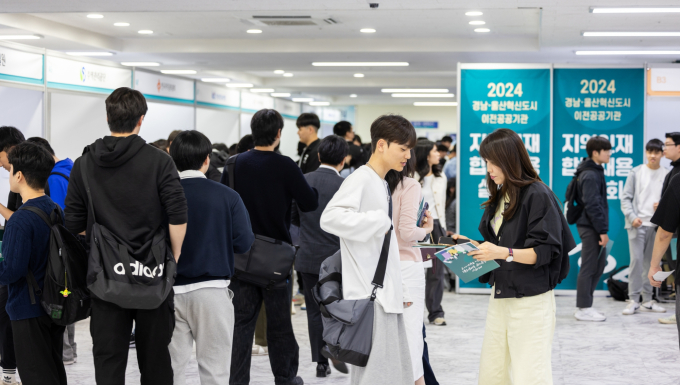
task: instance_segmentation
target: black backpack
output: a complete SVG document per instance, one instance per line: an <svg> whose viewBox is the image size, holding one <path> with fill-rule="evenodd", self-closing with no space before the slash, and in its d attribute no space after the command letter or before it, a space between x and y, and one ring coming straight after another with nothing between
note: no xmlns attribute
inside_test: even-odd
<svg viewBox="0 0 680 385"><path fill-rule="evenodd" d="M623 266L618 269L612 272L606 282L609 291L613 299L620 301L625 301L629 299L628 294L628 283L619 280L614 278L614 276L629 266Z"/></svg>
<svg viewBox="0 0 680 385"><path fill-rule="evenodd" d="M578 176L574 176L570 182L567 187L566 193L565 210L565 214L568 224L572 225L575 224L582 214L584 207L579 197L578 186Z"/></svg>
<svg viewBox="0 0 680 385"><path fill-rule="evenodd" d="M87 263L87 253L78 239L65 228L62 221L63 216L61 208L55 204L55 208L49 217L44 211L36 207L23 205L18 209L34 212L51 228L48 256L46 265L43 289L40 288L31 270L26 276L31 304L36 304L36 295L40 297L40 302L43 308L56 325L66 326L87 318L90 314L90 297L86 285Z"/></svg>

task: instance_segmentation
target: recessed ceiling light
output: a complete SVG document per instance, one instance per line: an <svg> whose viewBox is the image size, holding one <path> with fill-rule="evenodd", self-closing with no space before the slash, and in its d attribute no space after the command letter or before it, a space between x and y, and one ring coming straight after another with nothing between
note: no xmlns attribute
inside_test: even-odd
<svg viewBox="0 0 680 385"><path fill-rule="evenodd" d="M359 95L355 94L350 94L349 97L351 98L355 98Z"/></svg>
<svg viewBox="0 0 680 385"><path fill-rule="evenodd" d="M490 29L486 28L478 28L474 29L475 32L480 33L485 33L490 32Z"/></svg>
<svg viewBox="0 0 680 385"><path fill-rule="evenodd" d="M603 8L599 7L595 7L591 8L591 13L675 13L680 12L680 7L615 7Z"/></svg>
<svg viewBox="0 0 680 385"><path fill-rule="evenodd" d="M114 54L110 52L106 52L100 51L102 52L66 52L67 55L74 56L111 56Z"/></svg>
<svg viewBox="0 0 680 385"><path fill-rule="evenodd" d="M144 67L159 66L160 64L161 63L154 62L121 62L121 65L128 66L135 66Z"/></svg>
<svg viewBox="0 0 680 385"><path fill-rule="evenodd" d="M201 78L201 81L206 82L222 83L226 83L232 81L228 78Z"/></svg>
<svg viewBox="0 0 680 385"><path fill-rule="evenodd" d="M125 27L130 25L130 23L124 22L118 22L114 23L114 26L119 27Z"/></svg>
<svg viewBox="0 0 680 385"><path fill-rule="evenodd" d="M283 74L286 72L283 70L275 70L274 73L277 74Z"/></svg>
<svg viewBox="0 0 680 385"><path fill-rule="evenodd" d="M291 73L284 73L283 76L286 77L292 77L295 75Z"/></svg>
<svg viewBox="0 0 680 385"><path fill-rule="evenodd" d="M680 51L674 51L575 51L575 55L680 55Z"/></svg>
<svg viewBox="0 0 680 385"><path fill-rule="evenodd" d="M483 15L483 12L479 11L472 11L464 13L466 14L464 15L468 16L479 16Z"/></svg>
<svg viewBox="0 0 680 385"><path fill-rule="evenodd" d="M43 36L35 35L0 35L0 40L26 40L41 39L42 37Z"/></svg>
<svg viewBox="0 0 680 385"><path fill-rule="evenodd" d="M251 87L250 92L259 93L272 93L276 90L275 89L269 88L252 88Z"/></svg>
<svg viewBox="0 0 680 385"><path fill-rule="evenodd" d="M195 70L161 70L161 73L166 74L174 74L178 75L185 74L195 74L198 72Z"/></svg>
<svg viewBox="0 0 680 385"><path fill-rule="evenodd" d="M315 100L312 98L292 98L292 101L295 102L312 102Z"/></svg>
<svg viewBox="0 0 680 385"><path fill-rule="evenodd" d="M252 88L254 85L251 83L232 83L225 85L230 88Z"/></svg>
<svg viewBox="0 0 680 385"><path fill-rule="evenodd" d="M312 65L315 66L336 67L351 66L349 67L355 66L363 67L376 66L409 66L409 62L313 62Z"/></svg>
<svg viewBox="0 0 680 385"><path fill-rule="evenodd" d="M361 31L359 32L364 33L375 33L376 31L375 29L369 28L364 28L359 30Z"/></svg>
<svg viewBox="0 0 680 385"><path fill-rule="evenodd" d="M357 73L353 75L355 78L363 78L365 75L361 73Z"/></svg>
<svg viewBox="0 0 680 385"><path fill-rule="evenodd" d="M382 89L381 92L386 93L448 93L450 89Z"/></svg>
<svg viewBox="0 0 680 385"><path fill-rule="evenodd" d="M151 30L139 30L138 33L141 34L153 34L153 31Z"/></svg>
<svg viewBox="0 0 680 385"><path fill-rule="evenodd" d="M458 102L414 102L413 106L458 106Z"/></svg>
<svg viewBox="0 0 680 385"><path fill-rule="evenodd" d="M318 101L314 102L309 102L309 105L312 106L329 106L330 104L330 102Z"/></svg>
<svg viewBox="0 0 680 385"><path fill-rule="evenodd" d="M432 94L412 93L396 93L391 95L392 97L401 98L452 98L455 96L451 93L436 93Z"/></svg>
<svg viewBox="0 0 680 385"><path fill-rule="evenodd" d="M262 30L256 29L250 29L246 31L247 33L252 34L258 34L262 33Z"/></svg>
<svg viewBox="0 0 680 385"><path fill-rule="evenodd" d="M590 37L665 37L680 36L680 32L583 32L583 36Z"/></svg>
<svg viewBox="0 0 680 385"><path fill-rule="evenodd" d="M94 19L102 19L104 16L100 14L89 14L88 13L87 18Z"/></svg>
<svg viewBox="0 0 680 385"><path fill-rule="evenodd" d="M480 20L476 21L470 21L469 24L472 25L483 25L487 24L483 21L479 21Z"/></svg>
<svg viewBox="0 0 680 385"><path fill-rule="evenodd" d="M290 97L291 94L289 93L271 93L270 96L275 97Z"/></svg>

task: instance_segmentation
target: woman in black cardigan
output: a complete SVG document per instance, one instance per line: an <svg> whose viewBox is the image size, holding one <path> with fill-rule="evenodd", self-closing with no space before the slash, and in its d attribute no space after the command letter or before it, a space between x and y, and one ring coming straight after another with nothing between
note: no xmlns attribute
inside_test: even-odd
<svg viewBox="0 0 680 385"><path fill-rule="evenodd" d="M508 129L499 129L488 135L480 145L480 155L487 163L487 183L491 197L482 205L485 211L479 226L484 242L478 245L480 250L470 253L477 260L498 262L501 267L479 278L482 283L488 283L493 287L489 305L480 365L479 385L499 385L512 383L525 385L552 384L551 352L555 323L555 301L552 289L567 276L569 269L569 253L576 245L554 194L541 180L532 165L526 149L519 135ZM467 238L461 235L453 238Z"/></svg>

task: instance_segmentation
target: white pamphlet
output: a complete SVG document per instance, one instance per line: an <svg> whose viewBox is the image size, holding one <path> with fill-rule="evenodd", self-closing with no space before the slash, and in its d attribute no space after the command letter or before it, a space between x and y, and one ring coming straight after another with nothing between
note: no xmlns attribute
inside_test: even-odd
<svg viewBox="0 0 680 385"><path fill-rule="evenodd" d="M662 271L660 271L658 272L653 275L653 279L656 281L661 282L663 281L672 274L676 270L674 270L666 272Z"/></svg>

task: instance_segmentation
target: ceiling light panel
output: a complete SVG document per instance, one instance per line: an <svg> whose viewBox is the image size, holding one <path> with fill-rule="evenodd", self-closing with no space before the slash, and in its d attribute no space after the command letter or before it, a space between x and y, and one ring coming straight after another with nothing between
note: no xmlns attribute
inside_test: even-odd
<svg viewBox="0 0 680 385"><path fill-rule="evenodd" d="M256 29L250 29L246 31L247 33L252 34L261 34L262 32L262 30Z"/></svg>
<svg viewBox="0 0 680 385"><path fill-rule="evenodd" d="M201 78L201 81L205 82L222 83L226 83L231 81L231 79L227 78Z"/></svg>
<svg viewBox="0 0 680 385"><path fill-rule="evenodd" d="M195 70L161 70L161 73L166 74L185 75L191 74L195 74L198 72Z"/></svg>
<svg viewBox="0 0 680 385"><path fill-rule="evenodd" d="M30 40L41 39L42 37L43 36L35 35L0 35L0 40Z"/></svg>
<svg viewBox="0 0 680 385"><path fill-rule="evenodd" d="M470 11L465 13L466 16L479 16L483 15L483 12L479 11Z"/></svg>
<svg viewBox="0 0 680 385"><path fill-rule="evenodd" d="M275 97L289 97L292 95L289 93L271 93L270 96Z"/></svg>
<svg viewBox="0 0 680 385"><path fill-rule="evenodd" d="M349 97L351 98L355 98L359 96L356 94L350 94Z"/></svg>
<svg viewBox="0 0 680 385"><path fill-rule="evenodd" d="M91 56L95 57L100 56L111 56L114 54L110 52L66 52L67 55L74 56Z"/></svg>
<svg viewBox="0 0 680 385"><path fill-rule="evenodd" d="M161 63L153 62L122 62L119 64L126 66L131 66L146 67L159 66L160 64Z"/></svg>
<svg viewBox="0 0 680 385"><path fill-rule="evenodd" d="M283 74L286 72L283 70L274 70L274 73L277 74Z"/></svg>
<svg viewBox="0 0 680 385"><path fill-rule="evenodd" d="M321 67L369 67L373 66L380 67L409 66L409 62L313 62L311 65Z"/></svg>
<svg viewBox="0 0 680 385"><path fill-rule="evenodd" d="M413 106L437 106L442 107L449 106L454 107L452 106L456 106L459 104L456 102L414 102Z"/></svg>
<svg viewBox="0 0 680 385"><path fill-rule="evenodd" d="M449 93L434 93L430 94L420 93L395 93L390 96L397 98L453 98L455 94Z"/></svg>
<svg viewBox="0 0 680 385"><path fill-rule="evenodd" d="M627 13L625 14L634 13L676 13L680 12L680 7L592 7L591 10L592 13Z"/></svg>
<svg viewBox="0 0 680 385"><path fill-rule="evenodd" d="M486 28L477 28L473 31L479 33L486 33L490 32L490 29Z"/></svg>
<svg viewBox="0 0 680 385"><path fill-rule="evenodd" d="M448 93L450 89L382 89L381 92L386 93Z"/></svg>
<svg viewBox="0 0 680 385"><path fill-rule="evenodd" d="M125 27L130 25L130 23L124 22L118 22L114 23L114 26L119 27Z"/></svg>
<svg viewBox="0 0 680 385"><path fill-rule="evenodd" d="M257 93L271 93L275 92L275 89L269 88L252 88L251 87L250 92Z"/></svg>
<svg viewBox="0 0 680 385"><path fill-rule="evenodd" d="M361 73L357 73L353 75L356 78L361 78L365 77L365 75Z"/></svg>
<svg viewBox="0 0 680 385"><path fill-rule="evenodd" d="M483 21L479 20L475 21L470 21L469 24L472 25L483 25L487 24Z"/></svg>
<svg viewBox="0 0 680 385"><path fill-rule="evenodd" d="M320 101L316 102L309 102L309 105L312 106L329 106L330 104L330 102L327 102Z"/></svg>
<svg viewBox="0 0 680 385"><path fill-rule="evenodd" d="M251 88L255 86L251 83L230 83L226 85L226 86L230 88Z"/></svg>
<svg viewBox="0 0 680 385"><path fill-rule="evenodd" d="M102 19L104 16L100 14L89 14L88 13L87 18L94 19Z"/></svg>
<svg viewBox="0 0 680 385"><path fill-rule="evenodd" d="M138 33L141 34L153 34L153 31L151 30L139 30Z"/></svg>
<svg viewBox="0 0 680 385"><path fill-rule="evenodd" d="M375 29L371 28L364 28L359 30L361 31L359 32L364 33L375 33L376 31Z"/></svg>
<svg viewBox="0 0 680 385"><path fill-rule="evenodd" d="M583 32L583 36L588 37L675 37L680 36L680 32L672 32L667 32Z"/></svg>
<svg viewBox="0 0 680 385"><path fill-rule="evenodd" d="M315 100L312 98L292 98L292 101L295 102L312 102Z"/></svg>
<svg viewBox="0 0 680 385"><path fill-rule="evenodd" d="M295 75L291 73L284 73L283 76L286 77L292 77Z"/></svg>
<svg viewBox="0 0 680 385"><path fill-rule="evenodd" d="M680 55L680 51L674 51L575 51L575 55Z"/></svg>

